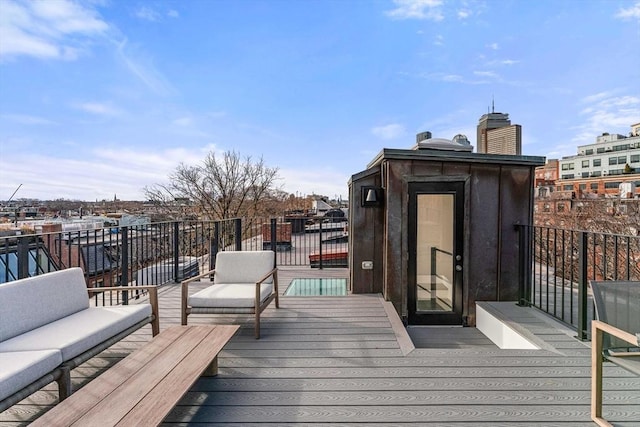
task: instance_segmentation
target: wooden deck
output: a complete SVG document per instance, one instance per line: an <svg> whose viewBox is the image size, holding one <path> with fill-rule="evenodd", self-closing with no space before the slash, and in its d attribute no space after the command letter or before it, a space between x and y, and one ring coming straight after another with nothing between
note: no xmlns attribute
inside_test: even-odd
<svg viewBox="0 0 640 427"><path fill-rule="evenodd" d="M324 425L528 426L590 426L590 345L573 339L573 334L535 309L504 305L505 312L543 346L543 350L501 350L470 328L426 328L411 330L418 348L414 348L391 307L377 295L351 295L344 297L281 297L279 311L272 304L263 315L261 340L254 339L251 316L233 315L191 315L189 323L237 323L243 326L219 356L219 376L199 380L164 421L164 425L241 425L245 426ZM608 365L605 369L604 415L618 426L640 426L640 379L619 368ZM150 327L145 328L73 371L74 389L81 386L151 338ZM56 387L50 386L0 414L0 427L27 424L55 404ZM161 329L180 322L180 291L178 285L164 286L159 292ZM307 268L281 268L279 275L282 293L293 278L318 277L347 277L347 269L314 270Z"/></svg>

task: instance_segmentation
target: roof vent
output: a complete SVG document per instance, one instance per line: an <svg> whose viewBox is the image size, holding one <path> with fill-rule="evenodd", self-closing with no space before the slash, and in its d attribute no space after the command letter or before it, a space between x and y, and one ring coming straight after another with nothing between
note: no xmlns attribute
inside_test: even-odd
<svg viewBox="0 0 640 427"><path fill-rule="evenodd" d="M432 149L454 151L472 152L473 148L465 135L459 134L454 136L453 140L442 138L431 138L431 132L423 132L416 135L416 145L413 150ZM428 134L427 138L423 137Z"/></svg>

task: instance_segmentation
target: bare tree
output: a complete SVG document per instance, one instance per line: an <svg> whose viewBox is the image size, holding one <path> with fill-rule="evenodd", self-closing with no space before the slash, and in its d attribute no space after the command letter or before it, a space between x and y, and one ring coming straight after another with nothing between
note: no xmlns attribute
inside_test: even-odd
<svg viewBox="0 0 640 427"><path fill-rule="evenodd" d="M276 182L278 178L278 168L271 168L266 166L262 158L255 161L249 156L243 158L240 154L234 151L226 151L218 158L214 152L209 152L201 164L195 166L180 164L170 176L168 184L157 184L151 187L144 187L145 194L153 203L166 204L173 199L188 198L194 205L203 219L216 220L240 217L251 217L261 214L265 203L276 190Z"/></svg>

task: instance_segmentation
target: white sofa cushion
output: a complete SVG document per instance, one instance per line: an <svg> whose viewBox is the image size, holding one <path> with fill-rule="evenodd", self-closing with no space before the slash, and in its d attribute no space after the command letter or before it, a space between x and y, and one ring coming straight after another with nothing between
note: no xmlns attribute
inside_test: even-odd
<svg viewBox="0 0 640 427"><path fill-rule="evenodd" d="M42 350L38 351L30 351L6 352L0 353L0 400L4 399L27 386L52 371L62 363L62 357L60 351L56 350Z"/></svg>
<svg viewBox="0 0 640 427"><path fill-rule="evenodd" d="M195 293L188 298L188 305L195 307L236 308L250 308L255 306L255 291L256 287L255 283L227 283L223 284L215 284ZM260 293L261 302L268 298L273 290L273 283L261 283Z"/></svg>
<svg viewBox="0 0 640 427"><path fill-rule="evenodd" d="M81 268L71 268L67 269L5 283L0 286L0 338L0 342L11 338L90 307L84 275Z"/></svg>
<svg viewBox="0 0 640 427"><path fill-rule="evenodd" d="M215 266L214 283L218 284L225 283L255 283L262 278L273 269L275 260L273 251L225 251L217 253ZM273 278L271 275L264 283L273 283Z"/></svg>
<svg viewBox="0 0 640 427"><path fill-rule="evenodd" d="M51 349L58 349L62 354L63 361L67 361L145 319L151 315L151 306L147 304L138 304L134 305L105 307L92 307L28 332L4 342L0 343L0 352Z"/></svg>

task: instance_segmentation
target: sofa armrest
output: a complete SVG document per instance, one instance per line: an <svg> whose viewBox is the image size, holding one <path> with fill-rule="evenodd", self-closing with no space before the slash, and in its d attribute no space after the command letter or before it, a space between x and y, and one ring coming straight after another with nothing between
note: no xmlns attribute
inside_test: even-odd
<svg viewBox="0 0 640 427"><path fill-rule="evenodd" d="M155 336L159 333L159 309L157 287L156 285L142 285L140 286L105 287L91 288L87 288L90 294L93 293L98 293L108 291L126 291L147 290L149 293L149 302L151 306L153 318L152 323L152 335Z"/></svg>

